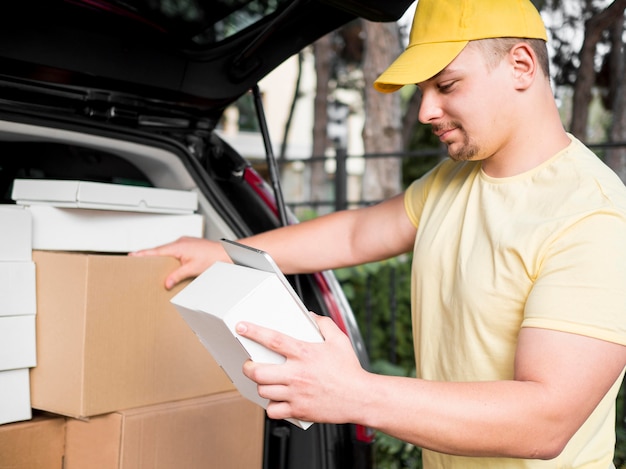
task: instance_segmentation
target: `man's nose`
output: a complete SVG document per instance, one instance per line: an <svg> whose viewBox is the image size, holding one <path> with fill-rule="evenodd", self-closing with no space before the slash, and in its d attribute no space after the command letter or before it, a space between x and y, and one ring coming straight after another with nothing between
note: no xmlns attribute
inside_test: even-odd
<svg viewBox="0 0 626 469"><path fill-rule="evenodd" d="M424 124L432 123L432 121L442 117L442 110L440 101L437 96L437 93L432 90L423 90L418 116L419 121Z"/></svg>

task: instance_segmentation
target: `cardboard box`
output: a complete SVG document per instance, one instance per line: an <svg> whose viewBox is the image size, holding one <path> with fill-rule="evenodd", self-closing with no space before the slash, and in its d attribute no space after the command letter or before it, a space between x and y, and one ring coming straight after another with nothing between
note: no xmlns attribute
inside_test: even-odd
<svg viewBox="0 0 626 469"><path fill-rule="evenodd" d="M0 262L0 316L33 315L36 313L36 284L35 265L32 261L26 262Z"/></svg>
<svg viewBox="0 0 626 469"><path fill-rule="evenodd" d="M231 379L243 396L265 408L269 402L258 395L256 384L243 375L242 366L247 359L264 363L284 363L284 357L249 339L239 336L235 331L236 324L241 321L249 321L278 331L303 341L314 342L322 342L323 338L309 316L299 308L291 295L275 274L238 265L216 262L175 296L171 301L205 347L222 367ZM293 419L289 421L302 428L307 429L312 423Z"/></svg>
<svg viewBox="0 0 626 469"><path fill-rule="evenodd" d="M207 354L169 300L184 284L168 292L163 286L166 275L179 265L175 259L167 257L139 257L36 251L32 254L37 267L37 365L31 372L32 407L72 417L85 417L130 408L218 393L234 389L232 384L211 356Z"/></svg>
<svg viewBox="0 0 626 469"><path fill-rule="evenodd" d="M202 237L204 228L204 216L197 214L177 215L100 210L90 210L71 208L60 208L44 205L32 205L27 207L32 216L33 222L32 247L36 250L81 251L125 253L164 244L175 240L182 236Z"/></svg>
<svg viewBox="0 0 626 469"><path fill-rule="evenodd" d="M0 317L0 371L7 370L32 367L36 365L35 319L34 315L18 316Z"/></svg>
<svg viewBox="0 0 626 469"><path fill-rule="evenodd" d="M0 205L0 225L2 228L0 231L0 262L7 261L31 261L32 237L32 221L31 214L21 206L11 205Z"/></svg>
<svg viewBox="0 0 626 469"><path fill-rule="evenodd" d="M29 368L12 370L0 371L0 424L4 424L12 422L16 422L31 419L32 413L30 402L29 377Z"/></svg>
<svg viewBox="0 0 626 469"><path fill-rule="evenodd" d="M23 469L63 469L63 463L65 440L65 418L54 416L42 416L35 416L31 421L9 424L0 426L0 468Z"/></svg>
<svg viewBox="0 0 626 469"><path fill-rule="evenodd" d="M264 416L262 410L243 398L236 391L212 396L123 411L92 418L87 421L68 419L67 432L65 469L134 469L138 468L167 469L175 468L194 469L218 468L223 469L261 469L262 463Z"/></svg>
<svg viewBox="0 0 626 469"><path fill-rule="evenodd" d="M21 205L45 204L58 207L141 212L147 212L177 214L190 214L197 210L198 200L196 192L126 185L70 180L30 179L16 179L13 184L12 199Z"/></svg>

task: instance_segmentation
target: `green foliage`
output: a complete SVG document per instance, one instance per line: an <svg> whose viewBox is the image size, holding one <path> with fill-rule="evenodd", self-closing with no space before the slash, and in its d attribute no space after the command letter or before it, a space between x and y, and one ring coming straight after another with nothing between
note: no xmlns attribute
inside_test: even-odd
<svg viewBox="0 0 626 469"><path fill-rule="evenodd" d="M354 311L370 355L371 371L376 373L397 376L415 376L415 362L412 335L410 300L410 256L403 256L389 260L345 269L340 269L335 272ZM378 431L374 446L375 465L379 469L422 469L421 452L419 448Z"/></svg>
<svg viewBox="0 0 626 469"><path fill-rule="evenodd" d="M423 156L418 156L404 159L402 165L402 180L405 188L412 182L425 174L437 164L446 153L442 151L440 154L426 154Z"/></svg>
<svg viewBox="0 0 626 469"><path fill-rule="evenodd" d="M407 150L411 152L417 152L418 155L402 159L402 178L403 186L406 187L413 181L419 178L431 169L443 158L447 155L446 149L432 131L431 126L416 122L411 129ZM405 103L412 96L403 96Z"/></svg>
<svg viewBox="0 0 626 469"><path fill-rule="evenodd" d="M414 359L412 335L410 303L410 259L407 255L389 260L345 269L340 269L335 272L355 313L372 362L384 360L400 367L406 375L414 369Z"/></svg>
<svg viewBox="0 0 626 469"><path fill-rule="evenodd" d="M306 208L297 209L296 212L297 219L302 222L316 218L320 215L319 214L316 210L309 208L304 207Z"/></svg>
<svg viewBox="0 0 626 469"><path fill-rule="evenodd" d="M256 111L252 95L248 93L239 98L239 99L235 104L239 112L239 116L238 125L240 130L255 132L259 132L259 127L258 120L256 116Z"/></svg>
<svg viewBox="0 0 626 469"><path fill-rule="evenodd" d="M626 412L626 406L624 400L626 392L626 385L622 383L616 403L616 446L615 451L614 464L617 469L626 469L626 424L625 420Z"/></svg>
<svg viewBox="0 0 626 469"><path fill-rule="evenodd" d="M378 431L374 449L375 467L379 469L422 469L421 453L420 449L411 444L401 441Z"/></svg>

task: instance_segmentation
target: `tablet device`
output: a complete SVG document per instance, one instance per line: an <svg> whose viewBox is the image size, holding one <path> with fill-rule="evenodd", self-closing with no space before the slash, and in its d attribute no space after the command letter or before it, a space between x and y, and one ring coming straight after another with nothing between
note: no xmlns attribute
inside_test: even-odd
<svg viewBox="0 0 626 469"><path fill-rule="evenodd" d="M308 309L280 269L274 260L267 252L227 239L221 239L220 242L233 263L239 265L263 271L274 273L293 298L296 303L318 329L317 323L312 318Z"/></svg>

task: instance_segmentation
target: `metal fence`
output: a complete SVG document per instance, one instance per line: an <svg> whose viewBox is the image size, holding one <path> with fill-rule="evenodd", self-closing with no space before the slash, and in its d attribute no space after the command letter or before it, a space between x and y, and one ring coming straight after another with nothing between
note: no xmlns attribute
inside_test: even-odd
<svg viewBox="0 0 626 469"><path fill-rule="evenodd" d="M288 196L285 201L287 206L295 213L307 209L313 212L323 212L334 211L368 205L380 201L374 200L365 200L361 198L349 199L348 194L348 175L347 166L349 160L390 159L410 160L408 159L446 158L447 154L444 148L397 153L372 153L356 155L349 155L343 148L337 148L334 155L328 156L313 156L305 158L278 159L278 167L282 170L294 164L310 166L316 163L324 163L331 161L335 167L334 173L328 175L329 183L332 187L329 197L325 200L289 200ZM610 150L622 150L621 163L612 163L621 165L616 171L624 180L626 176L626 142L605 142L589 144L588 145L600 158L606 161ZM257 161L257 168L265 168L265 161Z"/></svg>
<svg viewBox="0 0 626 469"><path fill-rule="evenodd" d="M447 153L442 149L433 149L399 153L372 153L357 155L350 155L341 148L337 148L333 156L315 156L305 159L279 160L279 166L283 168L294 163L309 165L331 161L335 164L335 172L328 177L332 184L332 196L326 200L286 201L287 206L294 212L303 207L316 211L322 209L334 211L368 205L380 201L372 200L365 200L361 198L349 199L348 194L348 173L347 168L349 160L394 159L404 160L413 159L423 159L435 157L444 158Z"/></svg>

